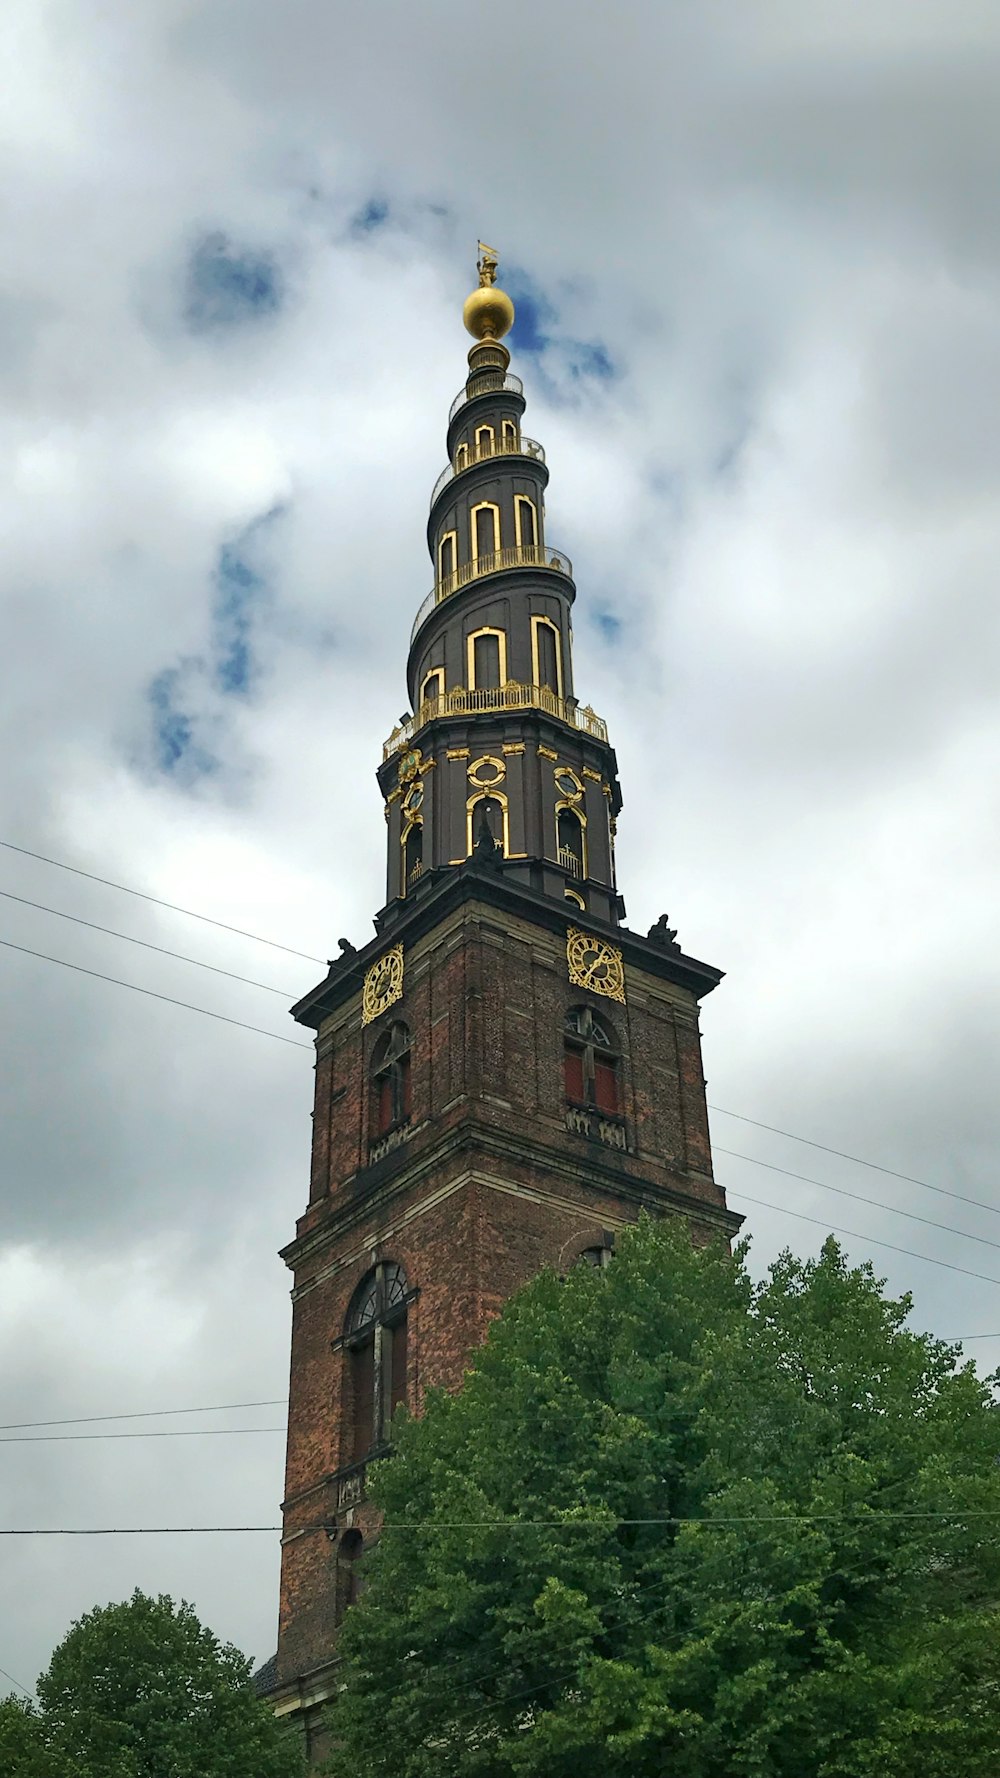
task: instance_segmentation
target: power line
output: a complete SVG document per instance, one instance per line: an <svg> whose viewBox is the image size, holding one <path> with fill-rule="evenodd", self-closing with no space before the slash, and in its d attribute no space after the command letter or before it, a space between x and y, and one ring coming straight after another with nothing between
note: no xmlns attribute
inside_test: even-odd
<svg viewBox="0 0 1000 1778"><path fill-rule="evenodd" d="M33 1700L34 1694L17 1679L0 1666L0 1675L8 1681L25 1695L29 1700Z"/></svg>
<svg viewBox="0 0 1000 1778"><path fill-rule="evenodd" d="M295 998L292 994L236 973L184 955L141 939L78 917L62 910L58 910L0 889L0 897L48 914L168 957L282 997L287 1000Z"/></svg>
<svg viewBox="0 0 1000 1778"><path fill-rule="evenodd" d="M0 1438L0 1446L6 1443L63 1442L84 1442L105 1440L182 1438L206 1436L235 1436L259 1433L284 1433L288 1429L284 1426L276 1427L175 1429L168 1431L152 1431L111 1433L16 1435Z"/></svg>
<svg viewBox="0 0 1000 1778"><path fill-rule="evenodd" d="M273 1039L295 1047L311 1050L312 1046L250 1024L139 986L52 956L0 938L1 946L75 971L111 984L116 985L158 1000Z"/></svg>
<svg viewBox="0 0 1000 1778"><path fill-rule="evenodd" d="M192 1535L256 1533L277 1533L283 1530L283 1526L269 1525L224 1525L220 1526L76 1528L0 1528L0 1537L50 1537L63 1536L76 1537L105 1536Z"/></svg>
<svg viewBox="0 0 1000 1778"><path fill-rule="evenodd" d="M0 840L0 847L131 895L156 905L192 918L251 940L315 963L324 963L323 959L218 920L83 870L62 861L53 859L12 843Z"/></svg>
<svg viewBox="0 0 1000 1778"><path fill-rule="evenodd" d="M732 1525L919 1521L928 1522L1000 1519L1000 1509L943 1509L860 1510L852 1513L838 1512L789 1513L696 1516L672 1515L642 1518L623 1518L610 1513L599 1518L533 1520L510 1518L470 1521L431 1520L386 1522L380 1527L379 1537L393 1531L492 1530L510 1531L539 1529L610 1531L620 1527L649 1528L675 1526L696 1526L707 1530ZM218 1525L214 1526L46 1528L0 1528L0 1537L59 1536L112 1536L251 1534L272 1534L284 1530L282 1525ZM301 1527L303 1531L330 1532L330 1523L321 1521Z"/></svg>
<svg viewBox="0 0 1000 1778"><path fill-rule="evenodd" d="M275 1405L287 1406L287 1398L275 1398L267 1400L158 1410L137 1411L103 1415L92 1415L63 1419L34 1422L0 1424L0 1433L27 1430L34 1428L94 1423L201 1413L211 1413L262 1407Z"/></svg>
<svg viewBox="0 0 1000 1778"><path fill-rule="evenodd" d="M756 1205L804 1220L822 1228L920 1260L978 1280L1000 1285L1000 1279L973 1271L896 1245L859 1232L828 1224L825 1220L753 1197L738 1189L726 1193Z"/></svg>
<svg viewBox="0 0 1000 1778"><path fill-rule="evenodd" d="M968 1205L1000 1215L1000 1207L947 1189L840 1150L716 1105L709 1105L708 1109L779 1135L905 1182L912 1183L937 1194L953 1198Z"/></svg>
<svg viewBox="0 0 1000 1778"><path fill-rule="evenodd" d="M1000 1242L962 1230L951 1225L946 1225L900 1208L813 1178L739 1152L713 1145L713 1152L740 1159L760 1167L888 1212L902 1216L939 1230L1000 1250Z"/></svg>

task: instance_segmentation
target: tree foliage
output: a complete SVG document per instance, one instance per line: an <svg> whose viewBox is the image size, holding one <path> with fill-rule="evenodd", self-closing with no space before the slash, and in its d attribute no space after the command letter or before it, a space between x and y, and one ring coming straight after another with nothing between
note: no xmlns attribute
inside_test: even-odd
<svg viewBox="0 0 1000 1778"><path fill-rule="evenodd" d="M12 1696L0 1699L0 1773L5 1778L61 1778L54 1757L49 1751L38 1714L32 1702Z"/></svg>
<svg viewBox="0 0 1000 1778"><path fill-rule="evenodd" d="M232 1646L221 1643L187 1604L135 1592L130 1601L94 1609L71 1628L38 1683L40 1711L9 1767L0 1763L4 1778L118 1778L295 1778L303 1769L297 1747L285 1737L269 1708L255 1697L250 1680L250 1663ZM33 1747L42 1763L31 1764Z"/></svg>
<svg viewBox="0 0 1000 1778"><path fill-rule="evenodd" d="M366 1564L368 1583L343 1632L346 1686L332 1716L337 1769L367 1778L578 1778L583 1771L624 1778L934 1778L981 1778L1000 1769L1000 1425L990 1390L948 1345L906 1329L909 1301L888 1301L869 1266L851 1270L832 1239L815 1262L782 1255L760 1286L719 1246L695 1249L683 1224L645 1222L625 1237L610 1267L541 1275L506 1307L458 1395L431 1397L423 1419L395 1425L397 1455L375 1470L374 1493L387 1524Z"/></svg>

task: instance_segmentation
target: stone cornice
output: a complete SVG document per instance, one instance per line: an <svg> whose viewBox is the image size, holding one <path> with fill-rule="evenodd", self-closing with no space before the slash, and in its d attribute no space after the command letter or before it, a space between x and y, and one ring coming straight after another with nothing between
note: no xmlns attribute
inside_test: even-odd
<svg viewBox="0 0 1000 1778"><path fill-rule="evenodd" d="M392 943L410 944L430 931L459 906L474 900L499 908L562 935L572 923L606 937L621 949L626 964L684 987L698 1000L715 988L725 973L713 966L622 927L613 926L505 878L503 862L484 864L474 857L462 864L426 873L408 905L362 949L332 963L328 976L290 1009L296 1021L315 1030L360 988L366 969L384 949L391 930ZM384 910L375 924L383 923L388 910Z"/></svg>

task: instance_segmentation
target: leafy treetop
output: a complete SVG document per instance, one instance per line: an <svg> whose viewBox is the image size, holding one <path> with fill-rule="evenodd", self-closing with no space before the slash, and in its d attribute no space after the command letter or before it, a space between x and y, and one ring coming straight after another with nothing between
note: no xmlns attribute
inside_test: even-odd
<svg viewBox="0 0 1000 1778"><path fill-rule="evenodd" d="M387 1523L366 1564L368 1586L342 1632L346 1686L332 1714L337 1770L363 1778L575 1778L591 1770L615 1778L927 1778L978 1778L1000 1768L1000 1425L990 1390L947 1344L907 1330L909 1300L889 1301L868 1265L852 1270L832 1238L814 1262L783 1255L755 1286L740 1253L693 1245L685 1224L644 1222L625 1236L610 1267L541 1275L506 1306L459 1394L432 1396L422 1420L396 1420L396 1456L375 1469L374 1494Z"/></svg>

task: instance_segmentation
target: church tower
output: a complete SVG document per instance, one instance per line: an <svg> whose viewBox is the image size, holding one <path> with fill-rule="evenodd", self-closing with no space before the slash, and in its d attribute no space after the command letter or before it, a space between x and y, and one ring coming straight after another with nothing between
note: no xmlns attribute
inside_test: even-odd
<svg viewBox="0 0 1000 1778"><path fill-rule="evenodd" d="M644 937L628 930L615 872L614 835L622 798L605 722L576 697L572 652L573 568L545 534L545 450L524 432L525 396L504 343L514 306L496 283L497 256L482 249L479 286L465 303L469 374L447 417L447 465L432 490L427 531L434 585L414 617L406 671L412 714L388 736L378 773L387 830L387 900L362 951L344 942L325 979L294 1007L294 1017L317 1036L310 1201L283 1256L293 1275L293 1321L278 1656L267 1687L277 1711L301 1718L308 1743L336 1681L336 1631L357 1585L357 1557L378 1526L366 1496L367 1464L387 1451L395 1406L418 1412L428 1386L455 1387L503 1301L540 1268L608 1263L618 1229L645 1210L689 1218L695 1240L729 1239L739 1226L712 1174L697 1008L721 972L685 954L663 916Z"/></svg>

